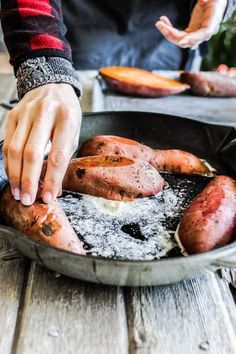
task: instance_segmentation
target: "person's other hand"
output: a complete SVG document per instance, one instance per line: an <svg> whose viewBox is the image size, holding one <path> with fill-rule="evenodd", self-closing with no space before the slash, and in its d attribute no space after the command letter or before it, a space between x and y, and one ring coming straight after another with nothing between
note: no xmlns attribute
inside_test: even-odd
<svg viewBox="0 0 236 354"><path fill-rule="evenodd" d="M48 159L47 169L42 192L42 198L45 203L49 203L57 197L61 192L62 181L70 159L77 147L81 122L81 111L79 101L72 86L65 84L47 84L28 92L12 111L8 115L6 134L3 146L3 152L5 168L11 185L13 195L16 200L21 200L22 204L27 205L31 205L35 200L44 157L45 148L50 138L52 144L51 150Z"/></svg>
<svg viewBox="0 0 236 354"><path fill-rule="evenodd" d="M188 26L185 30L179 30L173 27L169 19L165 16L160 17L156 24L156 26L160 31L166 39L180 47L185 48L191 47L193 49L197 48L199 44L210 39L213 35L217 33L225 11L227 4L227 0L198 0L193 10L191 17L190 22Z"/></svg>

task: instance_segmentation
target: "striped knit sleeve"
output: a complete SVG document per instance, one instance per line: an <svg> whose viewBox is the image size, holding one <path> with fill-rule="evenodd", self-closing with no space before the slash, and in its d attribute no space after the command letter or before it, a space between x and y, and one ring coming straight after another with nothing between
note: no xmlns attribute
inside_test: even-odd
<svg viewBox="0 0 236 354"><path fill-rule="evenodd" d="M48 56L49 57L60 57L71 61L71 51L70 46L65 38L66 29L62 17L60 0L1 0L1 14L0 16L6 45L10 54L10 61L16 72L21 64L28 59Z"/></svg>
<svg viewBox="0 0 236 354"><path fill-rule="evenodd" d="M81 95L82 90L78 75L74 69L71 62L71 49L65 37L66 29L62 17L60 0L1 0L1 19L5 42L10 54L10 61L14 68L17 81L17 85L18 95L20 99L29 91L40 86L52 83L66 83L71 85L75 90L78 97Z"/></svg>

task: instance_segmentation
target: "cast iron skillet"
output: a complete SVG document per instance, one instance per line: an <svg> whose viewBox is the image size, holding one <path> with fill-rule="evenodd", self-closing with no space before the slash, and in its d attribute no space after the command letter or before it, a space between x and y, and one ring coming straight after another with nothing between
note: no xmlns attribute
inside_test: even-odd
<svg viewBox="0 0 236 354"><path fill-rule="evenodd" d="M152 261L119 261L90 256L82 256L59 250L32 240L23 234L2 225L0 229L0 237L7 240L17 249L26 256L52 270L75 278L98 283L117 285L138 286L157 285L173 283L207 270L215 270L220 267L236 267L236 240L226 246L210 252L193 256L169 258ZM218 171L236 178L236 130L230 127L215 125L211 125L175 116L152 113L138 112L103 112L84 115L80 141L82 143L91 136L102 134L118 135L140 141L154 148L174 148L185 149L207 159ZM1 142L0 147L0 193L8 183L4 172L2 159Z"/></svg>

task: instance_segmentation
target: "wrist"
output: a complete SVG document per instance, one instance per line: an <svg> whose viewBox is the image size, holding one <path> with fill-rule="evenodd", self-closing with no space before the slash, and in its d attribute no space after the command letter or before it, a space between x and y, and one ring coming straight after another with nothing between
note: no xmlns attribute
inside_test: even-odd
<svg viewBox="0 0 236 354"><path fill-rule="evenodd" d="M16 74L17 82L17 87L18 95L20 99L28 92L38 87L43 86L49 84L67 84L71 86L75 91L78 97L80 97L82 92L82 88L77 73L74 69L69 61L63 58L55 57L38 57L40 58L29 59L22 63L18 70Z"/></svg>

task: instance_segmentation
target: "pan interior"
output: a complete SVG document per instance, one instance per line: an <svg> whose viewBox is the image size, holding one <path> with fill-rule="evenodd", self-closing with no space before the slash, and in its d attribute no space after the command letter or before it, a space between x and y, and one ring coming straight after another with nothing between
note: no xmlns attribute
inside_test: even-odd
<svg viewBox="0 0 236 354"><path fill-rule="evenodd" d="M169 257L178 257L182 255L174 235L176 229L184 210L190 202L205 186L211 178L209 177L183 175L164 173L162 175L169 186L156 196L149 198L139 198L132 202L117 202L111 201L101 198L66 192L60 200L60 202L70 222L80 239L84 242L84 246L88 254L95 256L124 260L151 260Z"/></svg>

